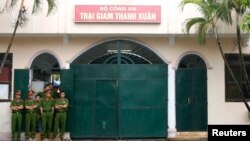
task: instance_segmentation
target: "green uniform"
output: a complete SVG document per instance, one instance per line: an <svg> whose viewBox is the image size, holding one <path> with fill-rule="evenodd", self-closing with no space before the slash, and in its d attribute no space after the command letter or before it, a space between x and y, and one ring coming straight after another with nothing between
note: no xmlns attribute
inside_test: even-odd
<svg viewBox="0 0 250 141"><path fill-rule="evenodd" d="M30 138L30 137L34 139L35 138L36 128L37 113L37 109L36 108L32 110L26 109L26 137L27 139ZM34 105L38 106L38 103L33 99L29 99L25 100L25 106L34 106Z"/></svg>
<svg viewBox="0 0 250 141"><path fill-rule="evenodd" d="M56 99L59 98L59 94L55 91L52 91L52 92L51 96L52 94L52 98Z"/></svg>
<svg viewBox="0 0 250 141"><path fill-rule="evenodd" d="M52 127L53 111L52 110L54 106L54 100L51 98L48 99L46 98L42 100L40 104L42 105L40 105L43 110L42 117L42 135L41 133L42 138L46 138L44 137L50 138L51 131Z"/></svg>
<svg viewBox="0 0 250 141"><path fill-rule="evenodd" d="M65 128L67 115L67 108L61 108L59 109L54 109L56 110L55 113L56 113L55 117L54 132L54 138L58 133L58 128L60 132L60 138L62 139L65 132ZM55 106L61 105L65 105L65 103L68 107L68 103L69 103L67 98L59 98L55 100ZM60 124L60 129L59 127Z"/></svg>
<svg viewBox="0 0 250 141"><path fill-rule="evenodd" d="M40 92L36 95L40 96L40 98L44 99L45 97L45 96L44 92Z"/></svg>
<svg viewBox="0 0 250 141"><path fill-rule="evenodd" d="M12 139L13 141L16 140L20 140L21 131L22 119L22 110L12 110L11 122L12 126L11 125L12 129ZM10 106L20 106L24 104L23 100L21 99L14 99L13 101L12 99Z"/></svg>
<svg viewBox="0 0 250 141"><path fill-rule="evenodd" d="M58 98L59 98L59 94L55 91L52 91L51 94L52 98L55 98L53 99ZM42 98L44 99L45 97L45 93L43 92L39 92L38 95Z"/></svg>

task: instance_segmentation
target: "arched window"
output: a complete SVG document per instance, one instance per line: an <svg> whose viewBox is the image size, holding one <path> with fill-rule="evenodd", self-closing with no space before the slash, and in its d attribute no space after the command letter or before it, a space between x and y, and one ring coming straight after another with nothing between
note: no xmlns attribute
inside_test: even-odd
<svg viewBox="0 0 250 141"><path fill-rule="evenodd" d="M178 68L202 68L206 69L206 65L204 61L200 56L194 54L190 54L185 56L181 59L181 60L178 66Z"/></svg>
<svg viewBox="0 0 250 141"><path fill-rule="evenodd" d="M48 53L44 53L39 55L33 60L33 61L31 65L31 69L33 70L33 75L32 80L35 81L43 81L48 83L52 83L57 80L60 79L59 70L60 72L60 67L59 63L56 58L52 55Z"/></svg>
<svg viewBox="0 0 250 141"><path fill-rule="evenodd" d="M156 54L152 51L146 47L141 44L134 42L126 40L112 40L114 41L109 41L98 45L90 49L79 56L71 63L76 64L164 64L164 61Z"/></svg>

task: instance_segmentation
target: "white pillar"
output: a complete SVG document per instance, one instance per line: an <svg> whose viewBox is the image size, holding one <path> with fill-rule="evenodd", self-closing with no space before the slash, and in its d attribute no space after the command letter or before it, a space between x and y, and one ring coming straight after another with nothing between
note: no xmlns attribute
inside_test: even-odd
<svg viewBox="0 0 250 141"><path fill-rule="evenodd" d="M71 141L70 134L70 132L65 132L63 136L63 140L70 141ZM65 65L65 69L70 69L70 63L67 61Z"/></svg>
<svg viewBox="0 0 250 141"><path fill-rule="evenodd" d="M70 64L67 62L66 61L65 68L66 69L70 69Z"/></svg>
<svg viewBox="0 0 250 141"><path fill-rule="evenodd" d="M176 137L176 114L175 97L175 70L170 63L168 66L168 137L171 138Z"/></svg>

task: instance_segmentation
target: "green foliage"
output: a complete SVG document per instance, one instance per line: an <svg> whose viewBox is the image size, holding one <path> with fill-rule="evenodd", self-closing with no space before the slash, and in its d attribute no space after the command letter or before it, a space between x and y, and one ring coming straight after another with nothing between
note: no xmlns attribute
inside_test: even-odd
<svg viewBox="0 0 250 141"><path fill-rule="evenodd" d="M197 17L191 18L186 20L186 27L187 33L189 33L191 28L191 27L196 26L196 31L198 39L200 44L205 44L206 40L206 34L212 29L215 36L217 45L220 51L221 55L230 74L235 83L245 105L249 112L250 112L250 106L249 106L243 93L242 88L236 77L233 72L226 59L221 45L219 35L217 31L217 21L220 20L224 23L228 25L232 25L233 22L231 13L234 11L236 12L236 16L233 18L236 18L236 24L237 42L237 46L239 51L240 61L240 65L242 66L243 70L244 80L245 78L246 84L247 94L250 94L250 83L244 62L243 55L241 47L241 36L239 22L239 16L240 16L244 15L250 4L250 0L182 0L181 4L180 4L182 8L187 4L192 4L197 7L202 15L202 17ZM250 14L247 14L243 20L242 28L249 31L250 29Z"/></svg>
<svg viewBox="0 0 250 141"><path fill-rule="evenodd" d="M36 14L39 10L40 8L41 10L42 2L45 0L33 0L33 3L32 14ZM50 15L53 11L53 10L57 8L57 5L56 0L47 0L48 7L47 14L48 15ZM5 7L5 9L10 8L12 8L17 5L20 0L6 0ZM26 0L29 2L32 0Z"/></svg>
<svg viewBox="0 0 250 141"><path fill-rule="evenodd" d="M16 5L18 1L19 0L11 0L10 6L12 7Z"/></svg>
<svg viewBox="0 0 250 141"><path fill-rule="evenodd" d="M186 32L189 33L190 33L190 31L191 27L196 26L196 33L200 44L203 45L206 43L206 38L207 32L211 30L212 27L214 27L218 19L217 15L220 14L224 16L225 15L224 21L225 20L230 20L229 16L225 14L226 13L222 6L221 8L219 4L219 3L216 2L216 0L183 0L180 5L181 8L183 9L186 4L191 4L195 6L202 15L202 17L197 17L188 19L185 21L186 25ZM223 9L224 13L224 14L221 12Z"/></svg>
<svg viewBox="0 0 250 141"><path fill-rule="evenodd" d="M250 7L250 1L248 0L240 0L241 3L247 7Z"/></svg>
<svg viewBox="0 0 250 141"><path fill-rule="evenodd" d="M250 13L248 14L244 17L242 22L241 27L244 31L250 32Z"/></svg>
<svg viewBox="0 0 250 141"><path fill-rule="evenodd" d="M249 13L247 14L243 17L243 19L241 25L241 27L243 30L244 31L250 32L250 13ZM243 5L247 8L248 8L249 11L250 9L250 0L241 0L242 5Z"/></svg>
<svg viewBox="0 0 250 141"><path fill-rule="evenodd" d="M55 9L57 4L56 5L56 0L47 0L48 6L48 10L47 15L48 15Z"/></svg>
<svg viewBox="0 0 250 141"><path fill-rule="evenodd" d="M218 20L220 20L224 22L224 23L228 25L232 25L233 24L232 11L236 11L237 15L243 15L250 6L250 0L182 0L180 4L181 9L183 10L185 5L190 4L191 4L197 8L201 15L201 17L198 17L190 18L185 21L186 25L186 32L189 34L192 27L196 27L196 33L200 44L205 44L206 42L206 33L211 32L211 29L216 29L216 25ZM250 13L244 17L243 20L241 28L246 31L250 31Z"/></svg>
<svg viewBox="0 0 250 141"><path fill-rule="evenodd" d="M41 1L39 0L34 0L33 9L32 10L32 14L37 13L38 9L40 9L41 3Z"/></svg>

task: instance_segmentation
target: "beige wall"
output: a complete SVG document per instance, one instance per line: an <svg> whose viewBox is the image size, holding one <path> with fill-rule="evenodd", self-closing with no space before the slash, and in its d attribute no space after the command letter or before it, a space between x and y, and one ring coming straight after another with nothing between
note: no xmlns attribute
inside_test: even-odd
<svg viewBox="0 0 250 141"><path fill-rule="evenodd" d="M34 58L41 53L48 52L54 55L59 61L62 69L66 64L71 62L79 55L84 52L88 49L99 43L104 42L111 39L126 39L138 42L144 44L155 52L164 60L169 64L172 64L174 70L182 56L190 53L194 53L201 56L206 62L209 68L208 69L208 120L209 124L245 124L249 123L247 116L247 110L242 102L236 103L238 102L231 103L229 102L225 103L224 68L223 62L217 48L214 39L208 39L207 46L201 46L196 42L196 38L186 37L188 38L175 38L175 45L169 45L168 38L160 37L156 38L148 37L96 37L95 38L89 37L69 37L68 42L65 42L62 37L43 37L27 38L21 37L16 39L11 51L13 54L13 69L20 69L29 68ZM222 44L226 52L236 52L233 42L232 38L223 39ZM2 52L8 40L4 38L0 38L0 47ZM243 47L244 52L250 52L250 47Z"/></svg>
<svg viewBox="0 0 250 141"><path fill-rule="evenodd" d="M197 9L191 5L187 5L182 12L179 6L181 0L173 0L169 1L163 0L150 1L140 0L109 0L105 1L95 0L88 1L74 0L62 0L58 1L58 8L54 13L49 16L46 15L47 10L47 6L46 2L43 2L42 9L39 13L35 15L31 15L32 6L31 2L26 0L25 3L26 9L29 9L28 16L28 23L21 28L18 28L17 34L31 34L35 33L42 34L51 34L55 35L60 34L83 34L87 35L104 34L155 34L160 35L177 34L175 35L183 34L185 31L183 23L187 18L200 16ZM76 24L74 21L74 7L76 4L95 5L161 5L161 24L130 24L100 23L82 23ZM17 16L18 4L13 11L6 12L0 15L1 26L0 31L0 35L10 34L13 30L13 25ZM233 27L220 26L219 31L224 34L229 34L234 33ZM0 1L1 7L2 10L4 1Z"/></svg>
<svg viewBox="0 0 250 141"><path fill-rule="evenodd" d="M34 58L41 53L48 52L55 56L58 60L62 69L66 67L66 63L70 63L79 55L97 44L113 39L127 39L141 43L148 47L160 56L167 63L172 65L174 70L180 60L185 54L194 53L201 56L206 62L208 66L208 116L208 124L250 124L247 115L247 110L242 102L237 103L225 102L225 90L224 65L213 38L209 38L205 46L200 46L197 42L196 38L183 35L184 28L182 24L184 20L191 15L195 16L199 15L193 7L189 6L185 9L185 13L181 13L178 7L179 0L173 0L169 1L161 0L152 1L138 0L110 0L106 1L94 0L90 1L74 0L60 0L57 13L46 18L46 4L44 4L43 12L36 16L30 16L27 25L19 29L17 37L10 52L13 53L13 69L20 69L29 68ZM123 4L146 5L159 4L162 8L162 20L161 24L75 24L73 20L73 8L75 4L82 4L87 4ZM13 32L12 26L17 13L8 13L0 14L0 52L5 52L9 41L8 35ZM0 136L7 131L10 132L10 117L9 102L0 103L1 110L0 115L3 118L0 122ZM222 44L226 52L237 52L234 42L234 38L224 36L222 39ZM229 27L221 26L220 33L235 33ZM242 48L245 53L250 53L250 46ZM1 6L2 1L0 1Z"/></svg>

